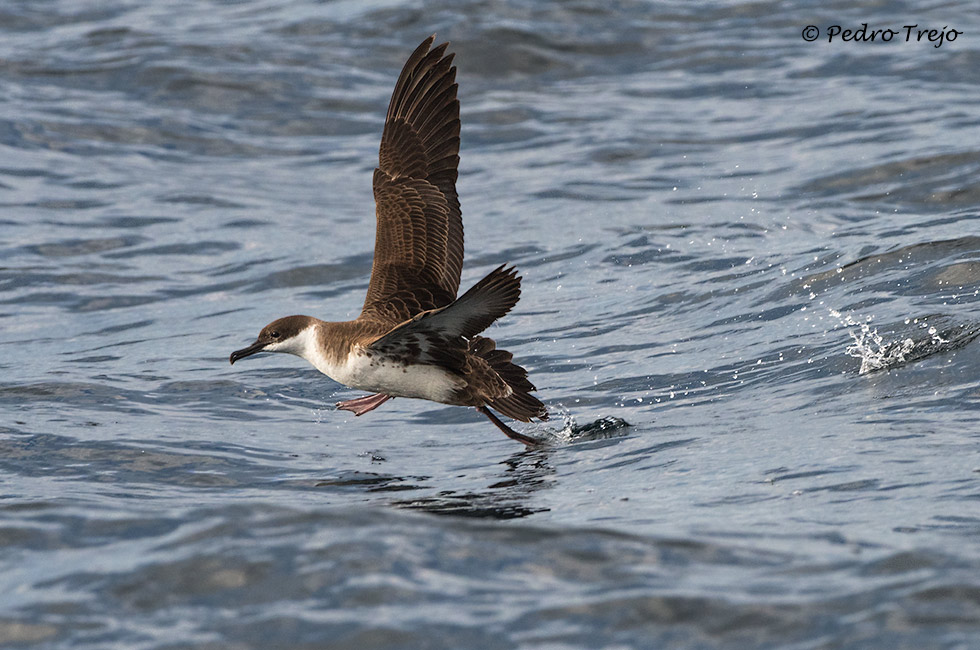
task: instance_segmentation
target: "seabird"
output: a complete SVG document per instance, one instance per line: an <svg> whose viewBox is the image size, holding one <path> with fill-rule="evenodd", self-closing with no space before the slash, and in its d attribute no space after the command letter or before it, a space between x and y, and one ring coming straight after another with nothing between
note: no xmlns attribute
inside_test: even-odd
<svg viewBox="0 0 980 650"><path fill-rule="evenodd" d="M456 186L460 127L454 54L446 52L448 42L434 47L432 35L413 52L399 75L388 108L373 185L376 207L376 244L369 287L360 315L352 321L328 322L302 315L282 317L264 327L253 344L230 355L230 363L263 351L299 355L336 382L374 394L338 403L336 407L362 416L393 397L419 398L446 404L475 407L508 436L532 447L539 442L508 427L490 409L521 422L549 419L546 407L531 392L536 390L510 352L496 348L495 341L479 334L517 305L521 279L513 267L499 266L457 299L463 260L463 228Z"/></svg>

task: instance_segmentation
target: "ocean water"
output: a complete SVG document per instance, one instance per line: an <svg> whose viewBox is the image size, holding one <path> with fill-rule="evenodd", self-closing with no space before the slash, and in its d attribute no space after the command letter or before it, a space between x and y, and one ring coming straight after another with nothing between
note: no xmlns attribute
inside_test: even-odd
<svg viewBox="0 0 980 650"><path fill-rule="evenodd" d="M470 0L457 1L51 1L0 4L0 647L49 649L484 648L980 648L980 18L973 3L847 3ZM489 332L527 367L554 420L520 429L549 443L531 451L504 437L474 410L398 399L359 419L331 405L355 395L291 356L256 357L229 367L228 357L275 317L300 312L338 321L357 315L370 272L374 231L371 179L387 100L403 59L433 31L456 50L463 133L459 187L467 236L464 287L505 261L517 265L524 277L522 301ZM826 39L829 27L861 28L899 30L890 42ZM954 41L916 41L916 29L960 31ZM815 43L800 35L809 24L821 30Z"/></svg>

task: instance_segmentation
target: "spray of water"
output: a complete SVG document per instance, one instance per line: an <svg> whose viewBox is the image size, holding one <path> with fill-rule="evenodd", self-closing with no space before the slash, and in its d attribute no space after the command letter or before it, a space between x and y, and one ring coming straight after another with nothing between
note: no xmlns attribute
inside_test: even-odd
<svg viewBox="0 0 980 650"><path fill-rule="evenodd" d="M925 330L929 337L918 340L908 337L889 341L870 325L872 318L868 316L863 322L854 319L851 315L845 315L831 308L830 313L844 325L852 339L852 344L845 349L846 353L861 360L859 374L864 374L897 366L924 357L929 352L941 350L949 341L943 338L935 327L919 319L906 319L905 323Z"/></svg>
<svg viewBox="0 0 980 650"><path fill-rule="evenodd" d="M536 423L525 433L553 444L566 444L588 440L593 440L617 437L626 435L626 429L632 425L618 417L608 416L582 424L577 424L570 411L561 403L551 406L551 421L544 423ZM563 423L561 429L557 429L552 425L560 418Z"/></svg>

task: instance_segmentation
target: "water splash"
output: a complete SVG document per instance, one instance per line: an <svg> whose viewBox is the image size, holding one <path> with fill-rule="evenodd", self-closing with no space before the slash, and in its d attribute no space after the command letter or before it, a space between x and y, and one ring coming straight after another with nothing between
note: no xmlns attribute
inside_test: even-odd
<svg viewBox="0 0 980 650"><path fill-rule="evenodd" d="M564 444L617 437L625 435L625 430L632 425L624 420L614 416L606 416L584 424L578 425L569 411L561 403L552 407L552 415L561 417L562 426L559 430L545 423L538 424L536 430L530 431L529 435L543 438L554 444Z"/></svg>
<svg viewBox="0 0 980 650"><path fill-rule="evenodd" d="M877 329L872 329L870 325L871 317L862 322L857 321L850 315L844 315L835 310L830 309L831 315L840 320L841 324L848 328L848 333L854 342L845 349L846 354L861 360L859 374L865 374L897 365L906 362L906 356L913 350L915 343L911 338L906 338L899 341L886 342L883 336L879 334Z"/></svg>
<svg viewBox="0 0 980 650"><path fill-rule="evenodd" d="M830 314L839 320L848 330L853 342L845 350L846 354L861 360L859 375L895 367L939 353L958 348L970 342L980 334L980 325L961 324L948 327L941 331L929 321L933 317L909 318L904 321L904 325L913 329L912 335L899 336L892 341L870 325L872 318L868 316L863 322L831 309Z"/></svg>

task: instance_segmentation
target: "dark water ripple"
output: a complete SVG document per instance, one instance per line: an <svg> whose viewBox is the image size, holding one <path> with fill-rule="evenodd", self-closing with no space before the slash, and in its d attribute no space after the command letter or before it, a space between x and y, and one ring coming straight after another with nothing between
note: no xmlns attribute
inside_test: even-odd
<svg viewBox="0 0 980 650"><path fill-rule="evenodd" d="M683 3L611 2L311 3L301 0L82 3L58 1L0 5L0 646L42 648L410 648L414 647L973 648L980 637L980 455L980 354L977 118L980 20L970 3ZM274 317L294 312L343 319L357 314L367 282L374 236L370 175L391 83L407 52L432 31L453 41L458 58L463 121L460 191L467 231L466 285L504 261L518 265L525 279L521 304L491 332L526 364L555 418L527 431L550 441L542 450L517 449L472 411L398 400L361 419L333 411L333 402L355 395L291 359L265 358L229 368L227 357ZM963 31L953 44L805 42L799 36L806 24L891 27L908 22Z"/></svg>

